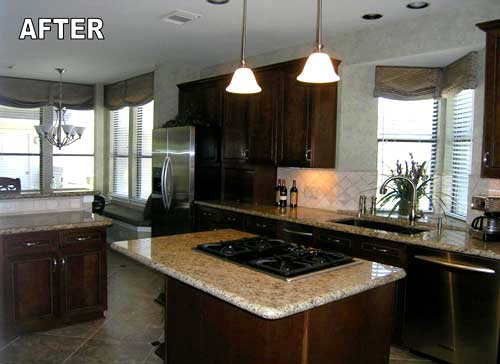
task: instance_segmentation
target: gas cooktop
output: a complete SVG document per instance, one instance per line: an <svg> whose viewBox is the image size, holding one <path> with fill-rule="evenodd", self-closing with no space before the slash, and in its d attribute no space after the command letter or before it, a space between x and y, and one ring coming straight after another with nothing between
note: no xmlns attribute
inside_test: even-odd
<svg viewBox="0 0 500 364"><path fill-rule="evenodd" d="M287 243L281 240L262 238L264 237L256 237L222 242L197 245L194 249L232 262L288 281L292 281L327 272L340 267L357 263L353 258L342 253L306 247L295 244Z"/></svg>

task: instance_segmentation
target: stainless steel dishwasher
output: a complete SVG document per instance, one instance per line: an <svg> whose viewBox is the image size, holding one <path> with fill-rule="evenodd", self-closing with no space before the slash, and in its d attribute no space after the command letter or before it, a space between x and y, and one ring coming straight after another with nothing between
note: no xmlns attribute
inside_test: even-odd
<svg viewBox="0 0 500 364"><path fill-rule="evenodd" d="M422 248L411 248L409 252L409 261L407 295L406 303L405 344L411 349L454 364L497 364L499 343L500 311L500 278L500 262L492 260Z"/></svg>

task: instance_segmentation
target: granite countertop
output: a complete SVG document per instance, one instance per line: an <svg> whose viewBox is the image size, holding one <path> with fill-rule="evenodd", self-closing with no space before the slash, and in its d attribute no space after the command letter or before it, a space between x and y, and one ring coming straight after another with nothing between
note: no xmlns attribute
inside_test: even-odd
<svg viewBox="0 0 500 364"><path fill-rule="evenodd" d="M362 260L357 264L289 283L279 279L191 249L199 244L250 237L254 235L234 230L219 230L217 231L203 232L118 242L112 243L111 248L171 277L261 317L268 319L278 319L357 294L364 291L396 281L405 277L405 273L402 269Z"/></svg>
<svg viewBox="0 0 500 364"><path fill-rule="evenodd" d="M0 200L20 199L41 198L69 197L93 195L96 193L92 190L59 190L61 191L39 192L29 192L31 191L16 193L0 193Z"/></svg>
<svg viewBox="0 0 500 364"><path fill-rule="evenodd" d="M103 226L108 226L112 224L112 220L89 212L79 211L73 212L47 213L38 214L16 215L0 217L0 235L6 235L20 233L27 233L41 231L81 228Z"/></svg>
<svg viewBox="0 0 500 364"><path fill-rule="evenodd" d="M407 235L335 223L335 221L354 217L352 214L344 211L341 213L334 211L301 207L283 210L274 206L243 204L224 202L217 202L195 201L198 205L257 216L307 225L332 230L388 240L405 244L423 246L453 252L493 259L500 260L500 242L487 242L471 237L465 227L451 225L444 228L441 235L437 232L435 224L417 223L418 227L427 228L429 231L413 235ZM369 216L364 216L361 218L388 222L408 227L408 223L400 220Z"/></svg>

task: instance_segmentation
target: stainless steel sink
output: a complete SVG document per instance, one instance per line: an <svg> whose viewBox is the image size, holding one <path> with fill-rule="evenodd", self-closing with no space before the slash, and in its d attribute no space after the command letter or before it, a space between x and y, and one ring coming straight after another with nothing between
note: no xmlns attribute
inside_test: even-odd
<svg viewBox="0 0 500 364"><path fill-rule="evenodd" d="M360 219L346 219L344 220L333 220L329 221L339 224L354 226L383 231L397 233L407 235L413 235L428 231L428 229L405 226L389 223L377 221L368 220Z"/></svg>

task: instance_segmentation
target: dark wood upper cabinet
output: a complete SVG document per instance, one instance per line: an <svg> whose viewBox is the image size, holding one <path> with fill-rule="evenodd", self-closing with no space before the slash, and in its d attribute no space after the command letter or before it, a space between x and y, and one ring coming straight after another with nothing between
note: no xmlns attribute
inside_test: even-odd
<svg viewBox="0 0 500 364"><path fill-rule="evenodd" d="M261 93L249 96L248 99L249 104L248 109L248 159L251 164L259 164L276 165L277 127L281 114L283 80L281 70L277 69L270 70L260 71L256 72L256 77L258 82L262 89Z"/></svg>
<svg viewBox="0 0 500 364"><path fill-rule="evenodd" d="M283 116L279 124L280 133L278 165L286 167L310 167L309 156L307 152L310 150L311 141L310 112L310 103L311 101L309 87L300 82L296 79L303 65L301 62L295 62L285 66L283 70L284 77L283 108Z"/></svg>
<svg viewBox="0 0 500 364"><path fill-rule="evenodd" d="M284 72L283 117L280 124L279 166L288 167L335 168L337 106L337 83L324 85L311 85L300 82L296 79L303 67L305 60L298 60L284 64L283 68ZM334 60L334 65L338 69L339 62Z"/></svg>
<svg viewBox="0 0 500 364"><path fill-rule="evenodd" d="M292 167L335 168L337 93L337 84L321 85L314 85L302 83L296 80L305 63L305 58L253 69L262 91L258 94L248 95L229 94L225 90L230 77L224 76L192 82L180 85L179 113L189 112L201 115L210 121L215 120L221 125L222 145L222 162L243 168L258 165ZM201 152L213 159L214 153ZM339 61L334 61L334 65L338 68Z"/></svg>
<svg viewBox="0 0 500 364"><path fill-rule="evenodd" d="M500 178L500 19L494 21L478 24L478 27L487 33L486 48L485 87L483 142L482 177L489 178Z"/></svg>
<svg viewBox="0 0 500 364"><path fill-rule="evenodd" d="M248 95L231 94L226 92L224 95L223 110L223 127L222 131L223 137L223 156L225 161L239 162L243 162L247 161L249 157L248 144L248 125L247 121L248 103Z"/></svg>

